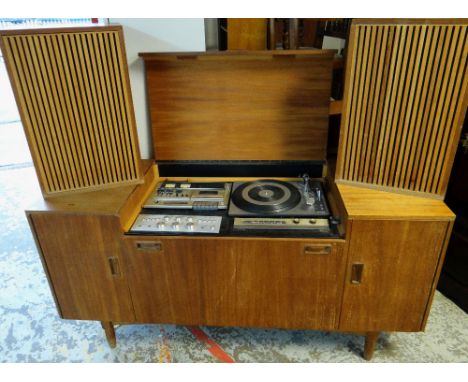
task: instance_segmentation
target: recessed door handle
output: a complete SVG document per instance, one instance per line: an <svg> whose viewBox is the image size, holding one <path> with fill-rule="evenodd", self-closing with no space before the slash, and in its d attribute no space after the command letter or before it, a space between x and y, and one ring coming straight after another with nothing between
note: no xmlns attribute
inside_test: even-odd
<svg viewBox="0 0 468 382"><path fill-rule="evenodd" d="M306 255L327 255L331 253L331 245L305 245L303 248L303 254Z"/></svg>
<svg viewBox="0 0 468 382"><path fill-rule="evenodd" d="M135 243L136 249L140 251L147 251L158 252L162 250L162 243L157 241L139 241Z"/></svg>
<svg viewBox="0 0 468 382"><path fill-rule="evenodd" d="M116 277L120 277L121 276L120 265L117 257L110 257L108 258L110 269L112 276Z"/></svg>
<svg viewBox="0 0 468 382"><path fill-rule="evenodd" d="M362 276L363 272L364 264L360 263L354 263L352 264L351 275L351 283L354 284L361 284Z"/></svg>

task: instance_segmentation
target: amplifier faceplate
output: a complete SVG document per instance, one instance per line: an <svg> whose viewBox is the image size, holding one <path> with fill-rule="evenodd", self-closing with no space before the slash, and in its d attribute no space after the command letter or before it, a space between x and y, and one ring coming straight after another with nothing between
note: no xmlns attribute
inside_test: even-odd
<svg viewBox="0 0 468 382"><path fill-rule="evenodd" d="M152 214L140 214L130 230L132 232L152 232L157 233L161 232L174 233L219 233L221 225L222 217L220 216L209 216L187 215L174 215Z"/></svg>
<svg viewBox="0 0 468 382"><path fill-rule="evenodd" d="M279 230L304 230L329 232L329 223L328 219L295 218L234 218L234 230L264 230L268 229Z"/></svg>

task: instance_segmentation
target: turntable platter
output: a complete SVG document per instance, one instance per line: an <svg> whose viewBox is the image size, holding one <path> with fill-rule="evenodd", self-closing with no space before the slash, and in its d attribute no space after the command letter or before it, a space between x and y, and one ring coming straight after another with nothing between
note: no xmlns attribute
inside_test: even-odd
<svg viewBox="0 0 468 382"><path fill-rule="evenodd" d="M248 182L243 184L236 188L232 195L231 200L238 207L245 211L256 213L269 214L273 214L293 208L301 201L301 195L298 189L292 185L286 182L271 180L261 180L263 181Z"/></svg>

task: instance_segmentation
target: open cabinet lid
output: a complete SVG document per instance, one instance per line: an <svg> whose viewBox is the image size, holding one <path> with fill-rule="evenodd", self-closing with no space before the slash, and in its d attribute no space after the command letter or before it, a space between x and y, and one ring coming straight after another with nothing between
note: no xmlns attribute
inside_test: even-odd
<svg viewBox="0 0 468 382"><path fill-rule="evenodd" d="M195 53L140 53L145 62L148 97L155 159L159 161L250 160L325 160L328 131L328 114L331 88L333 51L315 50L311 51L267 51Z"/></svg>

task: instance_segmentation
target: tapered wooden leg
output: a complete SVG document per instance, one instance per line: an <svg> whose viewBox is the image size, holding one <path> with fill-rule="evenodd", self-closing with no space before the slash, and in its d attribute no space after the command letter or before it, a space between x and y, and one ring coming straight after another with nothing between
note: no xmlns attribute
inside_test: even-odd
<svg viewBox="0 0 468 382"><path fill-rule="evenodd" d="M113 323L109 321L101 321L102 328L104 329L106 336L107 341L109 345L112 349L116 347L116 337Z"/></svg>
<svg viewBox="0 0 468 382"><path fill-rule="evenodd" d="M372 358L374 352L378 337L380 333L381 332L367 332L365 338L365 342L364 351L363 356L364 354L364 359L369 360Z"/></svg>

